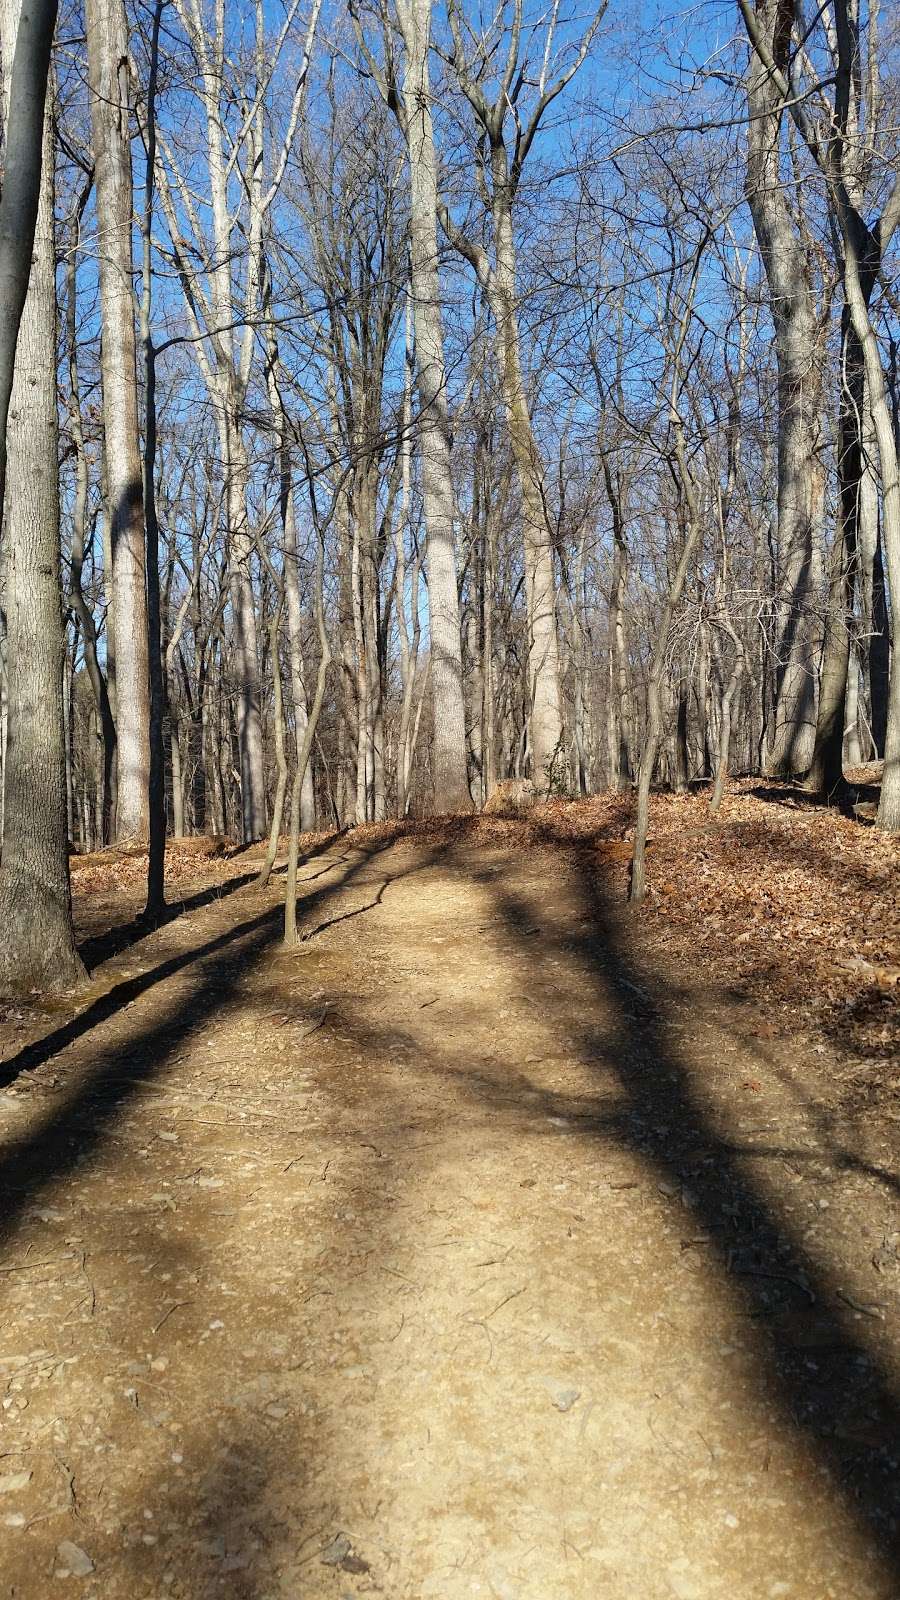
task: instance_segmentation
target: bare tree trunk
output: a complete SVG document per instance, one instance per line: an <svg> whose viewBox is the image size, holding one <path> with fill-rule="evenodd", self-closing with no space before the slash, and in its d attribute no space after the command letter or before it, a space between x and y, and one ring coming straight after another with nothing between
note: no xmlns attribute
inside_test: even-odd
<svg viewBox="0 0 900 1600"><path fill-rule="evenodd" d="M396 768L397 814L404 818L408 809L412 751L411 738L412 711L420 640L419 591L420 557L416 546L409 575L411 632L406 610L407 574L405 539L411 516L411 448L410 425L412 378L412 349L410 303L408 297L406 319L406 369L403 416L403 437L401 445L401 503L394 529L395 566L394 577L400 659L402 695Z"/></svg>
<svg viewBox="0 0 900 1600"><path fill-rule="evenodd" d="M266 329L268 391L279 442L280 506L283 542L283 564L288 633L291 690L294 710L295 743L298 757L302 749L308 719L304 676L302 618L299 575L299 556L291 454L287 419L282 397L279 352L274 326L268 321ZM312 762L307 765L301 792L301 830L311 830L315 825L315 804Z"/></svg>
<svg viewBox="0 0 900 1600"><path fill-rule="evenodd" d="M860 666L863 674L868 717L874 756L878 758L884 754L889 676L889 627L882 556L878 481L875 466L877 450L867 393L867 401L864 419L863 475L860 494L858 543L859 555Z"/></svg>
<svg viewBox="0 0 900 1600"><path fill-rule="evenodd" d="M4 91L6 134L5 168L0 209L0 519L2 515L7 464L7 423L14 381L15 359L21 317L25 307L32 262L32 248L44 183L45 125L49 66L57 12L56 0L33 0L21 18L20 8L7 2L4 18Z"/></svg>
<svg viewBox="0 0 900 1600"><path fill-rule="evenodd" d="M819 454L823 354L808 257L790 214L781 173L780 132L782 117L779 92L761 61L754 53L750 64L747 196L769 284L778 371L777 571L776 695L767 766L772 775L789 776L806 772L812 760L815 731L815 698L818 646L812 610L814 549L822 510L823 485ZM783 23L777 0L764 0L756 13L770 41Z"/></svg>
<svg viewBox="0 0 900 1600"><path fill-rule="evenodd" d="M283 603L283 595L279 600L269 624L270 655L274 694L274 737L277 778L268 843L265 859L256 881L260 889L267 886L276 857L283 818L285 798L287 793L288 769L285 747L285 725L281 671L279 656L279 632ZM302 821L298 820L298 827L302 827Z"/></svg>
<svg viewBox="0 0 900 1600"><path fill-rule="evenodd" d="M882 488L882 530L891 599L891 659L887 710L884 771L877 817L878 827L892 833L900 832L900 621L900 459L881 356L868 309L867 274L862 270L866 244L871 243L871 235L861 241L850 217L843 219L845 285L854 332L861 346L874 433L877 444ZM900 179L896 182L893 199L900 205Z"/></svg>
<svg viewBox="0 0 900 1600"><path fill-rule="evenodd" d="M666 652L674 614L681 597L702 529L700 507L695 479L685 451L683 419L679 409L681 382L681 356L691 315L703 250L708 238L708 233L697 247L691 282L674 347L669 416L673 439L673 467L679 491L679 501L685 524L685 535L682 550L665 598L653 648L647 685L647 726L639 773L637 803L630 885L630 901L638 904L645 894L645 861L649 816L649 795L660 747L663 722L661 690L665 671Z"/></svg>
<svg viewBox="0 0 900 1600"><path fill-rule="evenodd" d="M555 577L552 537L546 514L543 467L532 427L521 366L520 339L516 312L515 259L511 206L504 200L502 176L495 177L495 225L497 244L497 264L491 303L497 324L503 395L512 447L519 478L522 508L528 626L529 732L532 780L539 790L550 787L561 747L563 732L560 689Z"/></svg>
<svg viewBox="0 0 900 1600"><path fill-rule="evenodd" d="M683 591L685 581L701 529L699 510L695 506L691 513L682 553L665 600L656 636L650 667L647 695L648 703L645 742L640 764L630 890L630 900L635 904L643 900L645 889L645 857L649 818L649 795L660 747L663 727L662 686L665 669L665 656L674 612Z"/></svg>
<svg viewBox="0 0 900 1600"><path fill-rule="evenodd" d="M420 416L419 439L427 544L433 714L434 807L437 812L469 811L472 804L468 786L460 618L454 538L455 499L451 471L451 446L437 245L437 167L432 124L429 59L432 0L398 0L397 13L404 40L406 57L402 91L404 129L408 145L410 173L410 262Z"/></svg>
<svg viewBox="0 0 900 1600"><path fill-rule="evenodd" d="M355 821L358 826L372 819L369 811L371 768L370 750L373 738L372 711L369 699L369 674L366 661L365 606L363 591L361 544L358 508L355 508L353 519L350 572L355 648L355 671L357 716Z"/></svg>
<svg viewBox="0 0 900 1600"><path fill-rule="evenodd" d="M697 654L698 666L696 698L698 721L696 743L698 772L704 779L712 773L710 714L710 665L711 643L709 626L701 613Z"/></svg>
<svg viewBox="0 0 900 1600"><path fill-rule="evenodd" d="M8 668L6 644L5 616L0 605L0 858L2 858L2 848L4 833L4 778L6 766L8 722ZM0 548L0 562L2 562L2 548Z"/></svg>
<svg viewBox="0 0 900 1600"><path fill-rule="evenodd" d="M609 681L607 711L608 781L611 788L617 790L627 786L631 779L633 760L633 709L625 630L625 604L628 553L624 527L621 479L615 477L605 454L603 460L604 477L611 510L613 529L613 556L608 608Z"/></svg>
<svg viewBox="0 0 900 1600"><path fill-rule="evenodd" d="M852 638L848 671L844 724L844 746L843 755L844 763L849 766L858 766L863 760L860 736L860 668L859 653L856 640Z"/></svg>
<svg viewBox="0 0 900 1600"><path fill-rule="evenodd" d="M494 591L495 541L493 520L489 506L486 510L484 527L483 598L484 615L483 630L483 668L482 675L483 695L482 714L483 730L482 743L484 755L484 798L489 798L497 784L496 699L494 649Z"/></svg>
<svg viewBox="0 0 900 1600"><path fill-rule="evenodd" d="M86 975L75 948L68 869L63 694L64 631L61 611L59 523L53 125L47 85L48 36L36 53L16 48L20 0L4 0L0 12L0 46L4 63L13 62L11 78L3 82L7 133L7 164L3 203L30 189L13 163L28 161L37 198L32 247L28 215L21 215L22 241L31 270L16 338L7 325L16 362L9 406L9 442L3 534L8 685L8 734L4 772L4 836L0 881L0 993L71 987ZM46 101L35 146L23 145L16 122L25 95L30 112L36 101ZM0 284L9 265L0 216ZM52 16L42 19L52 35Z"/></svg>
<svg viewBox="0 0 900 1600"><path fill-rule="evenodd" d="M340 705L339 748L341 759L339 778L341 793L340 813L342 826L350 826L359 819L359 776L358 771L360 736L359 684L356 669L358 645L357 625L355 539L350 530L346 493L340 490L335 516L337 526L339 573Z"/></svg>
<svg viewBox="0 0 900 1600"><path fill-rule="evenodd" d="M171 766L173 835L176 840L185 837L184 777L181 743L181 718L177 713L173 716L170 711Z"/></svg>
<svg viewBox="0 0 900 1600"><path fill-rule="evenodd" d="M690 770L690 763L688 739L688 685L680 669L674 693L675 710L673 764L673 786L676 792L683 793L688 789Z"/></svg>
<svg viewBox="0 0 900 1600"><path fill-rule="evenodd" d="M890 676L891 644L883 556L883 540L879 529L872 565L871 600L871 636L869 642L869 686L872 735L876 756L883 757L885 752Z"/></svg>
<svg viewBox="0 0 900 1600"><path fill-rule="evenodd" d="M291 820L284 921L284 945L292 949L297 943L296 915L296 892L299 851L300 817L300 799L303 781L322 707L331 657L331 648L325 621L324 574L324 540L319 529L319 542L316 567L316 610L320 647L320 658L315 691L302 747L299 754L291 791Z"/></svg>
<svg viewBox="0 0 900 1600"><path fill-rule="evenodd" d="M838 433L838 476L839 494L838 523L832 555L832 569L824 641L815 745L806 784L811 792L831 798L843 789L843 752L846 702L851 652L850 631L856 588L860 499L863 465L860 425L865 397L864 369L861 345L852 325L848 307L842 318L840 415Z"/></svg>
<svg viewBox="0 0 900 1600"><path fill-rule="evenodd" d="M113 811L114 771L116 748L116 730L106 681L99 662L95 621L82 592L82 574L88 513L88 467L81 413L81 394L77 358L77 304L76 273L81 219L89 197L92 179L88 178L81 193L76 213L75 247L70 250L66 273L67 292L66 311L69 381L69 426L75 452L75 486L71 519L70 582L68 603L75 613L83 635L84 660L100 719L102 748L102 843L110 843Z"/></svg>
<svg viewBox="0 0 900 1600"><path fill-rule="evenodd" d="M113 614L116 637L117 739L117 839L147 839L149 832L149 722L150 718L144 512L138 412L132 272L132 193L128 37L123 0L85 0L93 143L96 175L101 319L101 361L108 505L111 525Z"/></svg>
<svg viewBox="0 0 900 1600"><path fill-rule="evenodd" d="M715 778L710 804L710 811L714 814L719 810L723 796L725 783L727 778L731 737L733 703L744 673L746 655L742 640L727 618L723 624L734 646L734 655L731 672L726 684L722 700Z"/></svg>
<svg viewBox="0 0 900 1600"><path fill-rule="evenodd" d="M162 919L165 909L165 860L166 814L164 745L165 679L163 668L159 564L159 532L156 497L157 421L156 404L156 352L152 335L152 243L156 166L156 97L161 17L164 0L155 0L151 38L146 124L145 202L142 223L142 286L140 312L140 326L144 363L144 414L143 494L146 517L146 552L149 692L149 767L148 790L149 832L146 920L153 925Z"/></svg>
<svg viewBox="0 0 900 1600"><path fill-rule="evenodd" d="M260 839L265 831L266 817L260 680L256 613L251 570L253 539L248 524L247 500L249 469L246 446L237 419L231 418L225 429L228 469L226 498L230 546L229 559L232 596L236 694L235 716L240 760L242 835L245 843Z"/></svg>
<svg viewBox="0 0 900 1600"><path fill-rule="evenodd" d="M295 740L298 760L304 743L308 721L303 653L302 622L299 576L299 559L296 514L291 486L284 517L284 563L291 685L294 714ZM316 817L313 768L311 758L307 765L301 788L301 829L308 832L316 826Z"/></svg>

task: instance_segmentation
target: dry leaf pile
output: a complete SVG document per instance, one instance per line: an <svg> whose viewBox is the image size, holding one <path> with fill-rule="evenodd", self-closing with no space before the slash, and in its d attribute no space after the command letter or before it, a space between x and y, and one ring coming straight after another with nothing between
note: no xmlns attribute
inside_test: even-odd
<svg viewBox="0 0 900 1600"><path fill-rule="evenodd" d="M107 896L122 890L141 891L147 882L147 850L143 847L112 847L90 854L74 855L69 859L73 894L79 897ZM217 837L198 837L167 841L165 863L165 885L173 887L202 873L204 880L227 879L235 874L234 846L230 841Z"/></svg>

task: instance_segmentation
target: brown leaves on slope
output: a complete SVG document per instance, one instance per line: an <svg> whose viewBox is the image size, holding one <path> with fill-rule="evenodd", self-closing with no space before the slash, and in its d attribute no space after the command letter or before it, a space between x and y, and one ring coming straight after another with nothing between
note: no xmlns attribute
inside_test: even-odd
<svg viewBox="0 0 900 1600"><path fill-rule="evenodd" d="M897 1050L900 1035L900 842L834 810L800 802L785 788L783 801L770 786L764 799L754 792L754 781L733 784L718 819L710 817L707 793L653 795L651 806L649 896L638 914L647 933L664 939L666 951L708 971L711 983L766 1006L785 1006L794 1027L823 1033L850 1054L887 1061ZM575 805L566 831L586 843L610 889L627 896L631 802L613 795ZM624 850L606 843L624 813L629 817L619 833ZM592 840L587 821L597 824Z"/></svg>
<svg viewBox="0 0 900 1600"><path fill-rule="evenodd" d="M120 889L140 893L147 879L147 849L142 846L110 847L90 854L74 855L69 859L73 894L86 897L113 895ZM165 873L167 888L203 873L204 880L219 878L224 880L234 875L234 846L227 840L217 836L190 838L168 841L166 849Z"/></svg>

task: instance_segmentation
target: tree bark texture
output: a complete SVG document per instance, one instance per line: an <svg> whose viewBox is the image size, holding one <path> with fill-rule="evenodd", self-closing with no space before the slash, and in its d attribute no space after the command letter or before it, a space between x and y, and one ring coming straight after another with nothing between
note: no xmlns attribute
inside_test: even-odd
<svg viewBox="0 0 900 1600"><path fill-rule="evenodd" d="M117 740L118 760L116 838L146 840L149 832L150 704L143 484L138 412L133 286L132 230L133 204L130 138L130 106L127 27L122 0L85 0L92 130L96 177L101 318L101 360L108 510L111 526L113 613L115 632Z"/></svg>
<svg viewBox="0 0 900 1600"><path fill-rule="evenodd" d="M772 775L789 776L805 772L812 759L815 730L815 697L819 647L811 614L814 591L814 559L823 502L823 475L819 457L823 370L820 329L807 255L790 214L780 158L781 96L764 64L752 54L748 90L749 103L747 197L769 285L778 372L776 630L776 694L767 765ZM777 56L787 45L777 34L785 10L774 0L766 0L757 13Z"/></svg>
<svg viewBox="0 0 900 1600"><path fill-rule="evenodd" d="M52 114L46 105L39 150L24 153L39 164L41 176L28 290L19 326L8 424L9 454L3 534L8 688L6 759L4 769L4 838L0 880L0 993L69 988L85 976L74 942L68 865L63 688L64 639L60 589L56 313L54 226L54 174ZM20 8L20 0L4 0L0 12L0 42L4 62L13 61ZM6 116L16 88L3 84ZM6 145L11 160L15 143Z"/></svg>
<svg viewBox="0 0 900 1600"><path fill-rule="evenodd" d="M420 417L418 427L427 546L433 711L434 809L439 812L460 812L472 809L468 784L460 616L454 537L455 499L451 470L451 445L437 244L437 170L432 121L429 58L432 0L398 0L397 10L405 46L406 60L402 93L410 172L410 263Z"/></svg>

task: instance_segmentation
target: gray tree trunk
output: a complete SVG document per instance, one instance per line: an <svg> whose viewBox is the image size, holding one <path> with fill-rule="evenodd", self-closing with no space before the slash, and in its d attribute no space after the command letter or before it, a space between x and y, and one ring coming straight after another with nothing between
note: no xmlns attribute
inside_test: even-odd
<svg viewBox="0 0 900 1600"><path fill-rule="evenodd" d="M133 288L132 230L133 206L130 135L130 106L127 28L122 0L85 0L93 146L96 178L101 319L101 364L108 504L111 524L113 613L116 638L117 790L116 838L147 839L149 828L150 705L143 482L138 413Z"/></svg>
<svg viewBox="0 0 900 1600"><path fill-rule="evenodd" d="M862 443L859 424L864 404L865 389L862 348L851 323L849 308L844 309L842 330L842 379L838 436L838 521L834 544L828 608L826 617L815 744L806 782L810 792L830 798L839 795L843 788L843 753L848 680L851 658L850 629L855 597L858 554L858 526L862 472Z"/></svg>
<svg viewBox="0 0 900 1600"><path fill-rule="evenodd" d="M451 471L451 445L438 264L437 223L437 170L432 121L429 53L432 0L397 0L397 11L407 56L402 89L404 126L409 154L411 211L410 216L410 259L418 392L420 405L419 443L427 540L429 613L431 636L431 678L434 716L433 753L434 808L439 812L468 811L472 804L468 786L460 617L454 538L455 499Z"/></svg>
<svg viewBox="0 0 900 1600"><path fill-rule="evenodd" d="M609 680L607 714L607 762L609 787L616 790L625 788L631 780L633 761L633 699L630 679L625 625L628 551L624 526L623 487L619 475L614 476L608 458L604 456L603 467L613 526L613 555L608 607Z"/></svg>
<svg viewBox="0 0 900 1600"><path fill-rule="evenodd" d="M267 383L273 416L279 440L280 504L283 545L283 564L289 647L290 678L294 713L295 743L298 760L303 748L308 718L308 710L304 677L302 614L299 574L299 556L290 441L281 390L280 358L274 326L268 322L266 329L267 364ZM311 831L315 826L315 807L312 760L307 765L302 784L300 800L300 831Z"/></svg>
<svg viewBox="0 0 900 1600"><path fill-rule="evenodd" d="M762 61L753 53L750 63L747 196L768 281L778 370L777 573L776 695L766 768L774 775L789 776L806 772L812 760L816 721L815 709L819 643L812 613L814 561L823 502L823 479L819 456L823 360L820 329L807 255L790 214L780 168L781 97ZM775 0L766 0L757 13L771 41L781 13Z"/></svg>
<svg viewBox="0 0 900 1600"><path fill-rule="evenodd" d="M21 0L4 0L0 12L0 46L4 62L13 62L12 83L3 83L7 132L7 164L3 201L23 189L13 162L27 160L39 173L38 203L32 243L27 215L21 219L20 244L28 287L19 325L7 431L9 444L3 536L8 682L8 733L4 774L4 839L0 879L0 993L69 988L85 976L74 942L68 867L63 692L64 639L60 587L56 311L54 226L54 154L51 110L45 105L41 136L31 148L18 139L15 124L23 88L32 105L46 94L49 41L43 59L43 79L20 85L16 74L34 62L15 50Z"/></svg>
<svg viewBox="0 0 900 1600"><path fill-rule="evenodd" d="M528 625L529 731L532 781L539 790L549 788L560 756L563 735L553 545L545 505L543 466L532 426L523 377L516 302L515 253L511 204L506 195L505 150L495 153L494 206L496 265L491 281L491 304L497 326L503 398L521 492Z"/></svg>
<svg viewBox="0 0 900 1600"><path fill-rule="evenodd" d="M874 757L882 757L884 753L889 675L889 626L882 555L878 482L875 466L877 448L867 396L864 424L864 459L860 498L858 539L859 551L860 663L863 676L869 728Z"/></svg>
<svg viewBox="0 0 900 1600"><path fill-rule="evenodd" d="M0 213L0 518L2 514L7 458L7 423L14 378L16 346L29 283L32 246L41 197L45 115L50 57L58 7L53 0L34 0L21 20L18 7L5 20L4 66L4 116L6 124L5 166Z"/></svg>
<svg viewBox="0 0 900 1600"><path fill-rule="evenodd" d="M113 808L116 731L107 685L98 658L96 623L82 591L82 575L88 512L89 473L81 412L82 399L77 357L77 268L79 249L70 250L66 273L66 335L68 347L69 391L68 395L69 427L75 454L75 485L71 512L70 585L68 604L75 612L82 631L85 664L100 720L102 745L102 778L101 801L103 823L101 837L103 843L110 843ZM78 202L76 242L80 244L80 224L93 181L88 177Z"/></svg>

